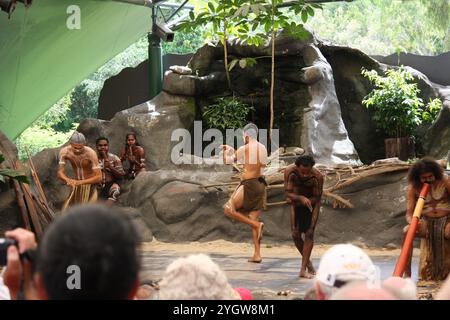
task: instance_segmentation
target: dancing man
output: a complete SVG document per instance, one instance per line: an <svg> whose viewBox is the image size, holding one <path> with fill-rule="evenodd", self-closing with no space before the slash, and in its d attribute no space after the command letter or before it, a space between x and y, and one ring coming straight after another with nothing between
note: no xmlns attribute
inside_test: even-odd
<svg viewBox="0 0 450 320"><path fill-rule="evenodd" d="M297 158L294 164L289 165L285 170L284 176L285 188L288 203L291 203L290 217L292 237L296 247L302 256L302 260L299 277L308 278L312 278L315 274L315 270L310 260L311 253L313 248L313 241L315 228L317 223L320 209L321 198L323 190L323 176L317 169L313 168L315 161L310 155L304 155ZM304 240L301 238L304 233Z"/></svg>
<svg viewBox="0 0 450 320"><path fill-rule="evenodd" d="M264 223L259 222L260 211L264 205L266 186L266 182L263 176L262 171L268 162L267 151L266 147L257 140L258 129L255 125L250 123L243 128L243 139L245 144L237 150L227 145L222 145L223 151L223 160L225 164L230 164L236 162L243 164L243 170L240 183L224 207L224 214L228 217L246 224L252 228L252 237L254 245L254 252L252 257L247 261L259 264L262 260L260 250L260 245Z"/></svg>
<svg viewBox="0 0 450 320"><path fill-rule="evenodd" d="M57 177L69 186L73 188L68 198L61 209L64 210L68 207L78 203L96 202L97 198L97 193L95 185L101 181L102 176L97 155L95 151L86 145L86 140L83 134L75 131L69 141L69 145L61 149L59 155L59 166L57 174ZM71 165L75 176L73 179L68 177L65 172L65 166L68 161Z"/></svg>

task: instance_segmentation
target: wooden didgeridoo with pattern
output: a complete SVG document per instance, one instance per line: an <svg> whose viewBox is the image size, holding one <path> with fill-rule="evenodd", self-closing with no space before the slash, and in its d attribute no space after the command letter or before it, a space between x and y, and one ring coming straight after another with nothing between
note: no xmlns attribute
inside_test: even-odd
<svg viewBox="0 0 450 320"><path fill-rule="evenodd" d="M394 270L393 276L402 277L404 273L412 248L414 239L423 208L424 207L425 199L430 189L430 185L428 183L424 183L415 207L412 219L407 233L403 244L401 252Z"/></svg>

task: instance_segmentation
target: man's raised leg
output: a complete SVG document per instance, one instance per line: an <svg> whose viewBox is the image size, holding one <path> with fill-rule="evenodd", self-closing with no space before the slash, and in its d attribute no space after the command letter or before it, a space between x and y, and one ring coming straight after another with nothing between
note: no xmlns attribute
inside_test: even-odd
<svg viewBox="0 0 450 320"><path fill-rule="evenodd" d="M224 205L224 214L228 217L246 224L257 230L260 229L260 223L256 221L251 219L245 215L239 212L236 208L242 208L243 204L243 186L239 186L237 190L233 194L228 202Z"/></svg>

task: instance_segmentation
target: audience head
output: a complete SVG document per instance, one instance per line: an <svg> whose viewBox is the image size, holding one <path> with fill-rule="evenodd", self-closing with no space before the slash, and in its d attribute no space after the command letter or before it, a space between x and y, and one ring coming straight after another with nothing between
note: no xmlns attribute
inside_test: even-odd
<svg viewBox="0 0 450 320"><path fill-rule="evenodd" d="M138 285L138 274L140 267L140 258L137 250L139 242L137 233L132 223L122 211L118 208L95 205L85 205L71 208L58 218L47 230L38 248L35 280L39 298L44 299L129 299L134 298Z"/></svg>
<svg viewBox="0 0 450 320"><path fill-rule="evenodd" d="M348 284L334 293L330 298L330 300L397 300L396 296L395 296L385 288L381 286L375 286L365 281L357 281Z"/></svg>
<svg viewBox="0 0 450 320"><path fill-rule="evenodd" d="M203 254L197 254L186 257L177 259L168 266L162 280L159 284L159 298L163 300L240 300L239 295L230 285L225 274L216 263L215 263L207 256Z"/></svg>
<svg viewBox="0 0 450 320"><path fill-rule="evenodd" d="M415 283L409 278L394 277L390 277L385 280L382 283L383 288L387 290L399 300L417 300L417 292Z"/></svg>
<svg viewBox="0 0 450 320"><path fill-rule="evenodd" d="M444 283L437 294L436 295L435 300L450 300L450 275L449 275Z"/></svg>
<svg viewBox="0 0 450 320"><path fill-rule="evenodd" d="M239 287L241 288L236 288L234 289L239 295L242 301L243 300L254 300L253 296L251 292L251 291L245 288Z"/></svg>
<svg viewBox="0 0 450 320"><path fill-rule="evenodd" d="M332 247L323 254L315 279L315 286L316 296L318 300L327 300L335 292L340 288L349 283L355 281L364 281L374 285L377 280L377 269L368 255L362 249L350 244L340 244Z"/></svg>

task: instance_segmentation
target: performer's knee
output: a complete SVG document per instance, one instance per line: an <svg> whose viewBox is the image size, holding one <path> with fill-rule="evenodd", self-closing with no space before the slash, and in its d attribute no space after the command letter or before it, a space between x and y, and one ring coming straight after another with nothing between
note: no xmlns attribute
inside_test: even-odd
<svg viewBox="0 0 450 320"><path fill-rule="evenodd" d="M448 228L445 229L444 236L446 240L450 240L450 228L446 227Z"/></svg>
<svg viewBox="0 0 450 320"><path fill-rule="evenodd" d="M120 194L120 188L112 188L110 191L110 195L108 199L109 200L113 201L117 201Z"/></svg>
<svg viewBox="0 0 450 320"><path fill-rule="evenodd" d="M305 233L305 240L313 241L314 239L314 233L310 231L309 231Z"/></svg>
<svg viewBox="0 0 450 320"><path fill-rule="evenodd" d="M232 216L232 212L231 207L228 201L224 206L223 209L224 207L224 215L228 217L231 217Z"/></svg>

